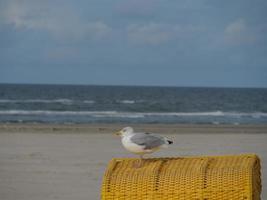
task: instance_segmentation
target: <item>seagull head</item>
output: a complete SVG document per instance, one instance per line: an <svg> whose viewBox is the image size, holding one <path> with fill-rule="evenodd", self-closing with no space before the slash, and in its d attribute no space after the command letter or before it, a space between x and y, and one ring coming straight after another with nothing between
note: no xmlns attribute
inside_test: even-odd
<svg viewBox="0 0 267 200"><path fill-rule="evenodd" d="M114 133L114 134L122 137L133 133L133 128L131 127L126 127L122 129L121 130Z"/></svg>

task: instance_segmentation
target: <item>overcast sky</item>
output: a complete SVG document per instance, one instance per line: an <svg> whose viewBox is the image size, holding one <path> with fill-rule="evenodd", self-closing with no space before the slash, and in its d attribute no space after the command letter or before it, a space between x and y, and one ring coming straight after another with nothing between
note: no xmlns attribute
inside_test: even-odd
<svg viewBox="0 0 267 200"><path fill-rule="evenodd" d="M206 86L249 87L267 87L267 0L261 0L103 0L0 0L0 83L59 83L70 84L135 85Z"/></svg>

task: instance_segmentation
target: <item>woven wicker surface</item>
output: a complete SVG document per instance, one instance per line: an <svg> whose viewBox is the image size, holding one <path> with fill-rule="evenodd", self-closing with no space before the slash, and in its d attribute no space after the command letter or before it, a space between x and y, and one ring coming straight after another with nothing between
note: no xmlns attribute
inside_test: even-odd
<svg viewBox="0 0 267 200"><path fill-rule="evenodd" d="M197 200L259 200L261 190L260 167L260 159L255 155L236 155L232 156L189 157L167 158L159 158L147 159L142 163L142 167L136 168L135 166L138 159L123 158L123 159L116 158L110 161L103 179L102 190L102 200L153 200L159 199L164 200L188 200L192 199Z"/></svg>

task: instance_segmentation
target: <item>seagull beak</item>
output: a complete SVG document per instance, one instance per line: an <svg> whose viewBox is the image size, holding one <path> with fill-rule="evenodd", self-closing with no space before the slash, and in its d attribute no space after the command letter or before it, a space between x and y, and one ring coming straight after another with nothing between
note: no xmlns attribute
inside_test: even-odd
<svg viewBox="0 0 267 200"><path fill-rule="evenodd" d="M119 131L112 133L117 136L120 136L121 134L121 132Z"/></svg>

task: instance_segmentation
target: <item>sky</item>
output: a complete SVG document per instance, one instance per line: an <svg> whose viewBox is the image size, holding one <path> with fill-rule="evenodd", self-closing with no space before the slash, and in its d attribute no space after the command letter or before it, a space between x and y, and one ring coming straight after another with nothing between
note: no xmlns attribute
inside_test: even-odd
<svg viewBox="0 0 267 200"><path fill-rule="evenodd" d="M0 0L0 83L33 83L66 84L126 85L194 86L225 87L267 87L267 0L261 0L112 0Z"/></svg>

